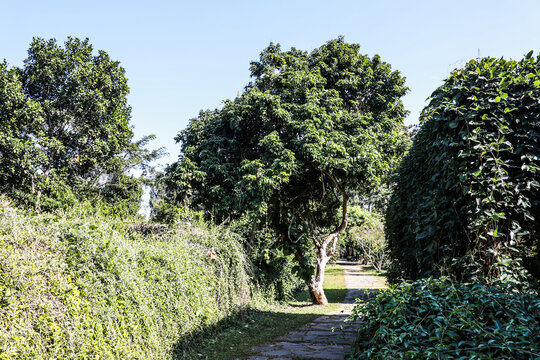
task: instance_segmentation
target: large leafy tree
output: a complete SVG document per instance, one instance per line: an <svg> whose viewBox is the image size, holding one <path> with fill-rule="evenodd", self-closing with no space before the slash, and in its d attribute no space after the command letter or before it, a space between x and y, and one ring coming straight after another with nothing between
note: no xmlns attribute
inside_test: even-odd
<svg viewBox="0 0 540 360"><path fill-rule="evenodd" d="M122 177L127 171L156 157L158 153L145 150L144 146L153 137L147 137L138 142L132 142L133 132L129 125L131 110L127 102L128 87L124 69L103 50L94 55L90 41L69 37L62 48L54 39L48 40L36 38L32 41L23 67L9 69L5 63L0 66L0 114L2 137L0 142L2 186L0 190L20 194L28 193L36 208L40 208L43 195L53 198L68 191L76 197L86 196L97 192L109 182Z"/></svg>
<svg viewBox="0 0 540 360"><path fill-rule="evenodd" d="M296 269L307 281L314 303L327 304L322 286L326 264L335 251L336 239L347 227L347 206L351 194L366 194L385 178L403 151L406 141L403 125L405 113L401 99L407 90L402 76L377 56L370 58L359 53L359 45L346 43L341 37L309 52L293 49L283 52L279 45L272 44L261 53L259 61L251 63L252 81L234 101L226 101L222 109L201 112L176 139L182 144L182 154L177 162L168 167L164 179L168 200L174 203L188 203L203 210L217 222L249 213L271 230L278 245L294 255L298 263Z"/></svg>

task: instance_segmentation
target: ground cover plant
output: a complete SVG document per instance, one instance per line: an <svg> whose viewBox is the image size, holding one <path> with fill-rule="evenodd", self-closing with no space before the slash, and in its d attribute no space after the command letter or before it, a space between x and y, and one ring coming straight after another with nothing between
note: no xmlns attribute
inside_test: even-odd
<svg viewBox="0 0 540 360"><path fill-rule="evenodd" d="M419 280L413 283L403 283L383 291L369 301L355 306L352 317L362 319L357 341L355 354L351 358L368 359L540 359L540 296L534 291L525 291L511 283L498 282L490 286L480 284L456 282L447 277L437 279L431 278Z"/></svg>
<svg viewBox="0 0 540 360"><path fill-rule="evenodd" d="M414 279L449 272L461 279L499 277L505 268L516 272L523 267L536 278L540 279L540 86L540 57L534 57L531 52L521 61L487 58L470 61L464 68L455 70L433 94L420 119L421 127L416 135L411 149L399 169L394 190L386 216L386 230L393 263L392 279Z"/></svg>
<svg viewBox="0 0 540 360"><path fill-rule="evenodd" d="M214 325L244 309L250 301L249 269L241 243L237 236L222 228L199 226L170 230L161 234L141 235L129 228L124 221L85 210L36 215L13 209L3 197L0 208L0 359L73 359L94 358L149 359L180 358L204 337L210 335ZM206 256L212 249L216 256Z"/></svg>

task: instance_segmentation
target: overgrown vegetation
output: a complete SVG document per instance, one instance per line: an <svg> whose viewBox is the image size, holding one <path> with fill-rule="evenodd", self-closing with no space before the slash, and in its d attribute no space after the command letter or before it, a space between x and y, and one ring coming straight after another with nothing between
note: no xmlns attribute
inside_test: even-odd
<svg viewBox="0 0 540 360"><path fill-rule="evenodd" d="M353 316L362 319L356 351L353 357L359 359L522 359L536 359L540 357L540 295L509 282L498 282L490 286L478 284L456 282L447 277L436 279L431 278L419 280L413 283L403 283L380 293L370 301L355 306Z"/></svg>
<svg viewBox="0 0 540 360"><path fill-rule="evenodd" d="M386 217L387 233L393 261L393 279L413 279L450 272L461 279L478 278L491 278L499 276L510 260L515 271L524 266L536 279L540 279L540 188L539 177L540 153L540 57L533 57L531 52L521 61L488 58L470 61L464 68L454 71L441 87L434 92L420 120L422 125L414 139L412 148L399 169L395 188Z"/></svg>
<svg viewBox="0 0 540 360"><path fill-rule="evenodd" d="M368 302L355 306L354 316L364 319L359 334L355 358L385 359L391 358L452 359L540 359L540 298L536 288L540 274L539 232L540 190L538 171L540 164L540 57L534 58L532 52L519 62L488 58L470 61L463 69L456 70L434 93L421 118L421 127L415 136L412 147L399 168L394 189L386 215L386 232L392 256L391 280L399 284ZM399 283L403 279L421 279L411 283Z"/></svg>
<svg viewBox="0 0 540 360"><path fill-rule="evenodd" d="M90 358L147 359L181 358L217 324L226 317L233 316L246 307L250 299L249 267L239 237L223 228L199 226L171 229L162 233L145 236L133 231L120 219L88 213L82 208L73 211L34 215L11 208L3 198L0 210L0 359L77 359ZM213 249L216 257L206 256Z"/></svg>
<svg viewBox="0 0 540 360"><path fill-rule="evenodd" d="M390 263L380 213L386 210L386 234L391 257L391 281L418 280L413 283L402 283L355 307L354 317L363 317L355 357L377 359L400 358L444 359L540 358L540 301L536 287L540 278L540 182L540 58L529 53L521 62L487 58L471 62L453 73L433 95L421 118L421 129L409 131L402 125L406 112L400 99L408 90L400 73L376 56L370 58L339 37L308 53L294 48L286 52L272 43L251 66L252 81L240 95L217 110L201 112L176 138L182 148L181 157L153 182L152 223L136 224L144 180L129 173L136 168L144 170L161 153L144 148L152 136L133 141L124 69L101 50L95 55L89 41L69 37L62 48L53 40L34 39L22 68L0 64L0 359L75 359L98 358L138 359L239 357L248 354L251 347L338 306L346 292L342 274L337 266L329 270L335 286L325 295L322 286L327 262L334 256L338 240L380 271ZM309 287L294 304L273 303L273 299L285 300L300 285L297 274ZM414 142L391 185L387 181L408 147L414 133ZM334 303L326 308L307 305L308 300L318 304Z"/></svg>

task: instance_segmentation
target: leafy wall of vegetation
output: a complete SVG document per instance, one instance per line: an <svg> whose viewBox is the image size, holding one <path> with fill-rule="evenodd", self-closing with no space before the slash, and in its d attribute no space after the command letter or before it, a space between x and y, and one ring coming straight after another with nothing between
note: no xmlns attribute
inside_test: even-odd
<svg viewBox="0 0 540 360"><path fill-rule="evenodd" d="M227 316L238 312L250 300L249 277L244 252L237 236L222 228L195 227L171 230L158 235L146 236L133 231L120 220L75 212L37 215L26 214L10 207L5 199L0 199L0 305L0 359L67 359L100 358L135 359L182 357L182 352L207 331ZM210 254L213 247L216 257Z"/></svg>
<svg viewBox="0 0 540 360"><path fill-rule="evenodd" d="M421 118L421 128L415 137L412 148L399 169L396 187L387 212L387 235L393 260L394 278L416 279L448 271L463 278L471 276L488 277L499 276L503 264L524 266L538 279L540 275L539 231L540 227L540 66L540 57L534 58L531 52L521 61L488 58L470 61L464 68L454 71L441 87L435 91Z"/></svg>

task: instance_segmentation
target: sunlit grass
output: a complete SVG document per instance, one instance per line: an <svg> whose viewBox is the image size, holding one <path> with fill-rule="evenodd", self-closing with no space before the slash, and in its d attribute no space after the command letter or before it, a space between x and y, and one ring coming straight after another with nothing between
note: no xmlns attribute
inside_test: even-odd
<svg viewBox="0 0 540 360"><path fill-rule="evenodd" d="M229 324L226 329L212 339L205 340L197 350L190 356L183 358L200 359L236 359L246 357L254 346L267 343L288 332L312 321L323 314L336 310L340 307L347 293L342 267L338 265L330 265L326 267L324 287L329 304L325 306L312 305L308 290L300 292L286 304L270 305L247 311Z"/></svg>

